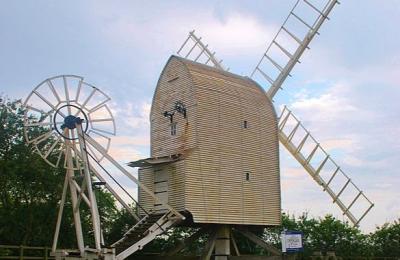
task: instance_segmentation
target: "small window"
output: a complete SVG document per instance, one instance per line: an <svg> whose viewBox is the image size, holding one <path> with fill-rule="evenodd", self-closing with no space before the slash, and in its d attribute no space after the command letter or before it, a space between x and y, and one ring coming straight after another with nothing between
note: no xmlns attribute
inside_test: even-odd
<svg viewBox="0 0 400 260"><path fill-rule="evenodd" d="M245 172L245 177L246 181L250 181L250 172Z"/></svg>
<svg viewBox="0 0 400 260"><path fill-rule="evenodd" d="M171 123L170 126L170 134L173 136L175 136L177 131L177 123L175 122L173 123Z"/></svg>
<svg viewBox="0 0 400 260"><path fill-rule="evenodd" d="M248 128L248 123L245 119L245 121L243 121L243 128L246 128L244 129Z"/></svg>

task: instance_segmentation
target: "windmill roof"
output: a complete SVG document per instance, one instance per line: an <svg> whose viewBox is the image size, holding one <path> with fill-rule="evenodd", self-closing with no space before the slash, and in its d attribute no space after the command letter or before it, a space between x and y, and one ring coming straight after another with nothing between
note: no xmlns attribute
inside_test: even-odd
<svg viewBox="0 0 400 260"><path fill-rule="evenodd" d="M228 78L233 79L244 85L252 84L253 85L257 85L264 94L265 90L255 81L249 77L247 76L241 76L212 66L206 65L202 63L196 62L179 56L173 55L172 55L169 60L173 59L173 58L178 60L184 64L189 70L190 71L197 69L208 72L211 74L215 73L223 75Z"/></svg>

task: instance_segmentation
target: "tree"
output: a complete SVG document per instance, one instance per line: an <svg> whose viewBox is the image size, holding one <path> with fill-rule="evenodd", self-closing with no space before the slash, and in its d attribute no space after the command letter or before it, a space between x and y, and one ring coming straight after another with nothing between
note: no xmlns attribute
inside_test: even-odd
<svg viewBox="0 0 400 260"><path fill-rule="evenodd" d="M387 257L400 257L400 219L391 223L386 223L380 227L377 227L376 231L370 235L371 244L373 245L373 250L374 256Z"/></svg>
<svg viewBox="0 0 400 260"><path fill-rule="evenodd" d="M299 255L305 258L309 257L315 252L321 252L324 254L329 251L334 251L339 256L349 257L350 256L367 256L371 255L369 240L367 235L363 235L358 228L350 226L348 222L343 222L334 218L333 216L327 215L323 218L316 219L314 218L310 218L307 213L305 213L297 218L284 214L282 216L282 226L278 228L266 229L263 238L267 241L279 248L281 247L280 238L280 234L283 229L290 230L297 230L303 232L303 243L304 251Z"/></svg>
<svg viewBox="0 0 400 260"><path fill-rule="evenodd" d="M25 143L23 132L23 119L24 109L19 101L10 101L0 96L0 217L0 240L2 244L40 246L51 245L55 227L58 205L61 194L65 171L62 167L54 168L49 165L35 152L33 146ZM96 191L103 230L107 232L111 231L114 220L118 217L119 211L116 207L114 198L102 189ZM59 248L76 248L72 212L70 202L67 201L60 232ZM91 221L88 209L82 206L82 218L85 240L93 245L90 230ZM39 128L33 128L29 131L44 131Z"/></svg>

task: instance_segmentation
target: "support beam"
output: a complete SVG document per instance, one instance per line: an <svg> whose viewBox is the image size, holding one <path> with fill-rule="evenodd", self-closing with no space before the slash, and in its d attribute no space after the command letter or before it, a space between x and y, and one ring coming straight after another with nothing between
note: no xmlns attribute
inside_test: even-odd
<svg viewBox="0 0 400 260"><path fill-rule="evenodd" d="M210 233L210 235L205 248L204 249L202 254L200 258L200 260L210 260L215 244L216 239L217 235L217 231L216 230L212 230Z"/></svg>
<svg viewBox="0 0 400 260"><path fill-rule="evenodd" d="M77 204L78 199L77 196L77 191L75 187L72 183L72 180L74 177L73 163L70 145L67 145L67 149L66 153L70 155L66 156L68 161L67 164L68 166L67 173L69 180L69 184L71 196L72 208L75 208ZM76 229L76 235L78 247L82 257L84 254L84 245L82 227L79 208L77 208L77 210L73 212L75 231Z"/></svg>
<svg viewBox="0 0 400 260"><path fill-rule="evenodd" d="M100 218L98 210L96 198L94 193L92 189L92 178L89 169L89 162L86 149L86 143L84 135L81 124L76 124L80 146L80 152L82 156L84 173L86 188L88 195L90 203L90 207L92 222L93 229L95 241L95 246L100 253L102 240L101 235Z"/></svg>
<svg viewBox="0 0 400 260"><path fill-rule="evenodd" d="M231 228L227 225L220 225L217 231L217 235L215 243L215 252L214 257L215 255L215 260L227 260L230 255L230 233Z"/></svg>
<svg viewBox="0 0 400 260"><path fill-rule="evenodd" d="M66 174L64 182L62 196L60 201L59 210L57 218L56 227L55 233L53 239L52 250L53 254L56 250L57 248L59 234L61 223L63 212L64 207L66 198L67 190L68 190L69 178L68 174Z"/></svg>
<svg viewBox="0 0 400 260"><path fill-rule="evenodd" d="M105 158L117 168L126 176L135 183L145 192L149 195L158 203L162 205L170 211L174 213L175 215L183 220L185 219L185 217L172 207L166 203L162 201L148 188L135 177L130 173L123 167L112 157L111 157L103 147L87 134L83 133L82 135L87 143L91 145Z"/></svg>
<svg viewBox="0 0 400 260"><path fill-rule="evenodd" d="M232 228L231 231L229 232L231 232L230 236L232 247L236 255L236 256L240 256L240 252L237 245L236 240L233 233L233 232Z"/></svg>
<svg viewBox="0 0 400 260"><path fill-rule="evenodd" d="M247 230L241 229L236 229L236 230L250 240L256 244L260 246L266 250L270 253L275 256L279 256L283 253L280 250L268 244L263 240L257 236L253 233Z"/></svg>

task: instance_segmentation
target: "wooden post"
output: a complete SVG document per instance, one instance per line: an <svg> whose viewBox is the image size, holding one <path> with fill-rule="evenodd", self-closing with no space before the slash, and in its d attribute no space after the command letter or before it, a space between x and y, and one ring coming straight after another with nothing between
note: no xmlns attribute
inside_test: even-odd
<svg viewBox="0 0 400 260"><path fill-rule="evenodd" d="M48 248L46 247L44 247L44 260L48 260Z"/></svg>
<svg viewBox="0 0 400 260"><path fill-rule="evenodd" d="M24 249L23 245L20 245L20 247L19 260L23 260Z"/></svg>
<svg viewBox="0 0 400 260"><path fill-rule="evenodd" d="M230 255L230 227L227 225L222 225L218 227L217 235L215 245L215 260L227 260Z"/></svg>

